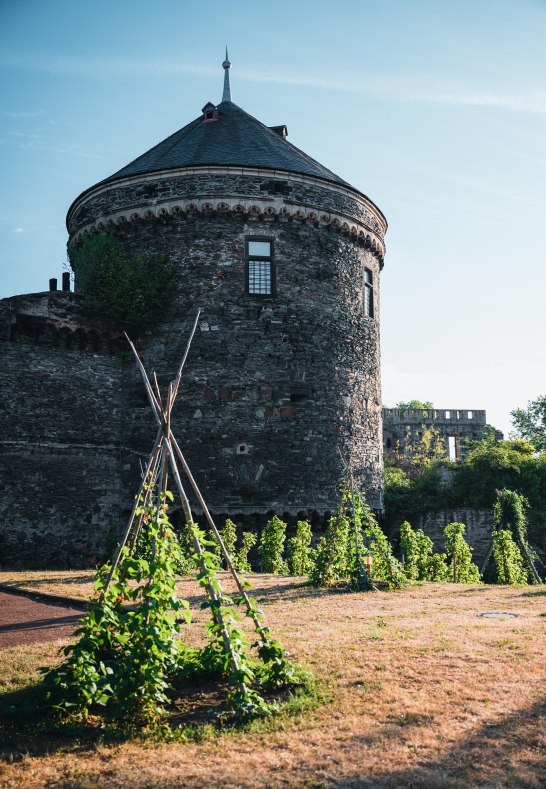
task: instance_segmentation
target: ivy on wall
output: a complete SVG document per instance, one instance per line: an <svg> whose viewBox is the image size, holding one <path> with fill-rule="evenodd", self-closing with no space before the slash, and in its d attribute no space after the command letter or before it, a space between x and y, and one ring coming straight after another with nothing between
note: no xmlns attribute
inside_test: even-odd
<svg viewBox="0 0 546 789"><path fill-rule="evenodd" d="M127 332L131 336L139 335L155 326L161 319L174 294L175 286L175 264L164 256L153 255L144 250L136 252L128 252L118 238L111 234L96 234L85 238L81 244L69 251L70 262L76 276L76 289L84 296L86 308L96 317Z"/></svg>

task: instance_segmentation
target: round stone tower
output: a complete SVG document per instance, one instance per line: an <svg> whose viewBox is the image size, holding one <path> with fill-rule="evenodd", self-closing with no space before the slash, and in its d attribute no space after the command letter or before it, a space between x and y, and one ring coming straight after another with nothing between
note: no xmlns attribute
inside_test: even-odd
<svg viewBox="0 0 546 789"><path fill-rule="evenodd" d="M173 379L198 307L202 310L200 325L189 356L182 388L173 413L174 430L213 513L264 513L321 515L335 506L344 460L351 463L372 507L382 509L382 455L379 334L380 304L379 282L384 253L385 217L369 198L287 141L287 126L266 127L231 101L228 60L226 51L224 94L218 106L208 102L196 119L110 177L79 195L68 212L69 245L77 245L87 233L113 232L129 249L154 251L175 261L179 272L176 297L153 334L139 343L145 361L163 384ZM135 370L126 373L124 423L125 471L128 494L139 473L138 455L148 453L156 430Z"/></svg>

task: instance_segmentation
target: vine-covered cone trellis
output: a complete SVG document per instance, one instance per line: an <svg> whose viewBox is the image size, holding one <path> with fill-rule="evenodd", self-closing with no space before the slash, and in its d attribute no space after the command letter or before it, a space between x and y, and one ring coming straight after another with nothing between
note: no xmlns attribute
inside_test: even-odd
<svg viewBox="0 0 546 789"><path fill-rule="evenodd" d="M171 428L171 414L179 389L184 367L200 316L199 310L176 377L162 398L155 373L152 383L132 342L127 338L139 369L158 428L157 433L130 516L111 565L106 565L99 571L96 587L98 594L78 630L79 640L64 650L68 660L48 674L51 700L59 710L87 715L94 705L103 705L123 712L134 720L148 723L164 711L170 675L190 676L195 665L228 678L232 688L228 696L229 705L238 716L272 714L277 707L264 699L264 694L299 684L298 672L280 643L272 638L256 602L248 593L250 586L239 574L217 528ZM176 599L175 581L176 571L174 536L167 516L168 504L175 496L167 489L170 474L179 497L198 570L197 579L208 597L203 606L210 608L209 643L201 652L178 646L176 612L182 608L188 619L188 603ZM221 554L238 590L237 597L226 595L216 574L214 554L207 550L208 543L193 518L182 477L188 481L195 494ZM253 624L257 638L255 645L260 662L252 661L247 652L248 643L238 626L234 605L242 606ZM146 534L151 548L151 559L143 561L135 557L140 534Z"/></svg>

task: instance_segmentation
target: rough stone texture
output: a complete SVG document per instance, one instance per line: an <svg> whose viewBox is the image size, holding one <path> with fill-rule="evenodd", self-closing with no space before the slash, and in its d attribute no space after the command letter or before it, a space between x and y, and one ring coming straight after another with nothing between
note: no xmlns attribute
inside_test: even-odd
<svg viewBox="0 0 546 789"><path fill-rule="evenodd" d="M148 369L155 370L163 388L174 378L198 307L202 316L173 415L174 430L213 513L241 515L243 528L259 527L273 511L291 521L305 515L318 527L335 506L343 456L352 459L356 477L366 490L371 506L380 511L383 505L379 331L380 305L379 290L380 246L337 222L320 222L318 206L371 227L373 218L358 195L296 178L285 180L281 196L262 178L240 175L175 178L169 189L206 194L263 194L261 214L247 204L225 210L156 211L164 179L131 185L132 194L115 183L110 190L76 203L69 222L72 242L91 215L102 219L129 249L167 255L179 265L178 287L175 299L153 333L137 343ZM2 504L3 563L29 565L83 565L105 549L109 528L125 520L156 430L136 368L116 354L117 338L91 323L74 294L52 293L0 301L0 332L5 403L2 434L7 464L2 473L7 494ZM273 297L248 296L245 289L245 240L251 236L273 241L277 290ZM363 267L374 272L374 318L363 317ZM135 200L141 210L111 227L110 215ZM309 209L298 217L283 214L280 202L295 199ZM385 225L378 213L372 232L382 242Z"/></svg>
<svg viewBox="0 0 546 789"><path fill-rule="evenodd" d="M138 222L116 232L130 246L162 249L180 264L179 292L157 335L140 344L148 368L154 368L163 384L173 378L198 306L202 308L202 320L189 357L184 385L174 411L174 426L210 507L215 511L260 512L325 511L335 506L336 489L342 469L338 449L347 458L351 455L374 508L382 509L381 423L379 381L379 294L376 290L377 319L363 319L361 280L364 265L373 270L378 283L379 263L371 253L345 237L320 227L278 218L270 219L218 214L198 214ZM248 236L266 237L274 241L277 293L272 299L244 295L244 242ZM149 446L154 429L137 376L131 382L134 394L128 417L129 444L139 453Z"/></svg>
<svg viewBox="0 0 546 789"><path fill-rule="evenodd" d="M162 207L169 212L179 199L192 200L197 208L208 199L225 199L227 208L232 201L244 201L255 198L258 204L265 202L271 211L279 211L292 205L302 205L319 215L329 212L338 213L361 224L382 242L386 229L386 223L375 207L362 196L347 189L288 175L273 177L266 172L260 176L255 176L217 173L204 171L175 176L170 174L162 177L152 175L124 183L103 186L93 191L82 200L76 200L68 215L68 225L72 238L83 229L94 223L107 220L122 211L126 220L130 219L133 213L143 208L155 213Z"/></svg>
<svg viewBox="0 0 546 789"><path fill-rule="evenodd" d="M385 452L390 455L399 450L404 450L409 435L412 441L417 441L425 429L432 428L439 432L444 441L446 457L450 457L449 440L450 436L454 438L454 455L451 459L458 460L464 457L467 440L479 440L485 437L486 419L486 412L482 410L411 409L405 410L394 408L383 408L383 440ZM501 439L503 434L498 434Z"/></svg>
<svg viewBox="0 0 546 789"><path fill-rule="evenodd" d="M444 528L450 523L458 522L466 525L465 539L473 549L473 561L480 566L485 559L490 546L493 527L492 509L482 509L464 508L443 511L424 515L416 527L422 529L424 533L433 540L435 551L443 551L445 546Z"/></svg>
<svg viewBox="0 0 546 789"><path fill-rule="evenodd" d="M0 302L0 328L1 448L0 481L1 496L0 547L2 564L14 566L85 566L103 552L110 528L119 522L122 415L122 366L119 357L111 355L110 348L114 339L91 324L81 310L74 294L60 292L5 299Z"/></svg>

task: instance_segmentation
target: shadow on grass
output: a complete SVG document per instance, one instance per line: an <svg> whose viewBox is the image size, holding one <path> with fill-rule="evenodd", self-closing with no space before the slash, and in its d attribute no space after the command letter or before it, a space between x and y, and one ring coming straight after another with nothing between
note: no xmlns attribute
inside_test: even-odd
<svg viewBox="0 0 546 789"><path fill-rule="evenodd" d="M3 581L2 584L7 587L22 588L34 588L39 589L44 586L48 586L52 584L61 584L68 587L73 584L92 584L94 579L94 573L86 575L69 577L47 577L36 579L9 581Z"/></svg>
<svg viewBox="0 0 546 789"><path fill-rule="evenodd" d="M342 783L344 789L363 789L367 787L383 789L472 789L476 787L532 789L546 786L546 765L544 735L546 724L546 698L531 706L507 716L497 724L492 723L483 725L453 747L447 748L439 758L428 759L419 758L417 764L400 770L395 770L372 779L364 775L353 776ZM434 726L427 716L415 715L406 720L400 719L397 725L391 724L364 735L355 736L352 740L370 746L377 744L388 748L389 740L411 739L412 732L416 726Z"/></svg>
<svg viewBox="0 0 546 789"><path fill-rule="evenodd" d="M69 615L62 617L57 617L12 623L4 625L0 625L0 633L27 631L64 627L71 625L75 626L82 617L82 613L76 615Z"/></svg>

